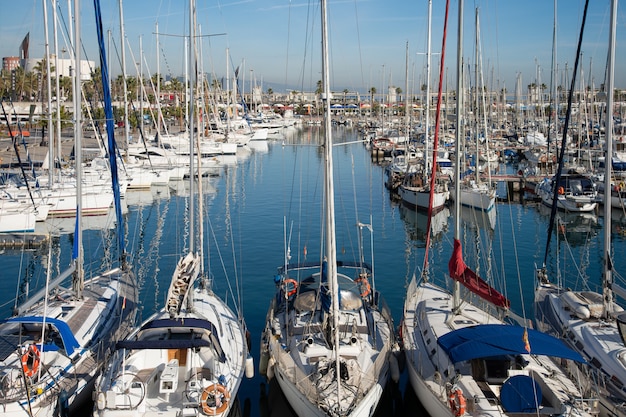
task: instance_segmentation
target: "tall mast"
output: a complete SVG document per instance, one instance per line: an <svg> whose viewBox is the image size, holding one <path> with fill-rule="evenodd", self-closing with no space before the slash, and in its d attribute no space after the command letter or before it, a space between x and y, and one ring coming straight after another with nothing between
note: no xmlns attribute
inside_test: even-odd
<svg viewBox="0 0 626 417"><path fill-rule="evenodd" d="M463 93L463 66L462 62L463 52L462 44L463 38L463 12L464 0L459 0L458 19L457 48L456 89L457 93L456 114L456 126L455 139L456 143L455 156L455 176L454 183L455 191L454 210L457 219L454 223L454 239L460 239L460 222L459 222L461 206L460 200L460 172L461 154L459 146L463 137L463 118L462 114L464 94ZM457 310L460 305L460 282L454 279L453 298L453 311Z"/></svg>
<svg viewBox="0 0 626 417"><path fill-rule="evenodd" d="M323 90L322 99L324 111L324 122L326 139L324 145L325 167L325 195L326 261L326 269L329 286L332 296L332 317L333 353L336 363L336 369L340 370L338 319L339 306L336 261L336 241L335 232L334 199L333 161L332 156L333 152L331 115L330 108L332 98L329 83L329 64L327 14L326 0L321 0L322 40L322 78ZM337 371L337 396L341 399L341 380Z"/></svg>
<svg viewBox="0 0 626 417"><path fill-rule="evenodd" d="M128 102L127 104L128 95L126 79L126 73L125 38L125 29L123 13L123 0L119 0L119 8L121 51L121 58L122 72L123 84L124 106L124 127L126 146L127 151L128 149L129 139L130 133L130 129L128 117Z"/></svg>
<svg viewBox="0 0 626 417"><path fill-rule="evenodd" d="M44 23L45 52L46 68L46 82L47 104L48 141L48 174L49 186L52 186L53 180L54 154L54 138L52 125L52 101L51 71L50 58L48 14L47 5L47 0L42 0L43 5Z"/></svg>
<svg viewBox="0 0 626 417"><path fill-rule="evenodd" d="M195 228L195 212L194 196L195 188L194 145L196 136L195 133L195 117L196 103L195 92L197 80L196 45L195 31L196 25L196 17L195 0L190 0L190 26L189 30L190 35L189 44L189 70L191 71L190 86L189 134L190 150L190 190L189 207L190 235L189 252L193 254L194 250L195 239L193 235Z"/></svg>
<svg viewBox="0 0 626 417"><path fill-rule="evenodd" d="M52 0L53 14L53 32L55 56L55 90L57 99L56 102L56 158L60 161L62 153L61 152L61 120L60 107L61 109L60 100L61 95L60 92L60 81L58 39L58 35L57 24L58 20L57 11L57 0ZM55 169L52 165L49 169ZM54 164L54 159L51 160ZM59 175L60 177L60 170Z"/></svg>
<svg viewBox="0 0 626 417"><path fill-rule="evenodd" d="M612 0L611 5L611 22L609 42L607 91L606 126L605 157L604 200L604 227L603 276L604 314L605 318L611 317L613 302L612 284L613 284L611 253L611 184L612 168L613 116L614 63L615 45L616 18L617 12L617 0Z"/></svg>
<svg viewBox="0 0 626 417"><path fill-rule="evenodd" d="M76 249L75 256L76 267L75 278L73 281L73 289L77 298L81 299L84 283L83 257L82 244L82 121L81 106L82 102L81 79L80 17L80 1L75 1L74 5L75 25L74 60L75 64L74 81L74 115L75 123L74 127L75 145L76 194L76 222L75 245Z"/></svg>
<svg viewBox="0 0 626 417"><path fill-rule="evenodd" d="M429 134L430 124L429 120L430 110L430 86L431 70L430 66L431 46L431 30L432 8L432 0L428 0L428 10L427 33L427 41L426 64L426 88L425 111L425 146L424 155L427 156L429 151ZM428 170L428 163L425 164L425 169Z"/></svg>

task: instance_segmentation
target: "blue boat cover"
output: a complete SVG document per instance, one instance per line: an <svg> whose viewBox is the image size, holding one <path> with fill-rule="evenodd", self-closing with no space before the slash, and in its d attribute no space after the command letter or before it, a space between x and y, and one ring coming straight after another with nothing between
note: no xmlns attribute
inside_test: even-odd
<svg viewBox="0 0 626 417"><path fill-rule="evenodd" d="M540 386L532 377L525 375L516 375L506 380L501 388L500 399L504 410L508 413L536 413L542 401L542 392Z"/></svg>
<svg viewBox="0 0 626 417"><path fill-rule="evenodd" d="M47 317L45 320L46 324L49 324L55 327L59 333L63 342L67 356L71 356L74 352L80 346L73 333L66 322L59 319ZM16 317L5 320L8 323L25 323L42 324L44 321L44 317L40 316L25 316L23 317Z"/></svg>
<svg viewBox="0 0 626 417"><path fill-rule="evenodd" d="M581 355L568 347L559 339L544 333L531 329L526 329L520 326L501 324L484 324L457 329L438 338L438 343L448 355L453 363L479 358L495 357L504 355L533 354L569 359L582 363L586 362ZM527 339L524 335L527 331Z"/></svg>

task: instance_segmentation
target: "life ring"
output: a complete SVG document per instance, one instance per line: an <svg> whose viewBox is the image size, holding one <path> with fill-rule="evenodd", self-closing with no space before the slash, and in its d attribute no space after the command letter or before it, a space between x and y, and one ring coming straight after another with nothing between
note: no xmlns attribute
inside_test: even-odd
<svg viewBox="0 0 626 417"><path fill-rule="evenodd" d="M459 417L464 415L466 411L466 401L462 392L459 388L453 388L449 395L449 405L454 416Z"/></svg>
<svg viewBox="0 0 626 417"><path fill-rule="evenodd" d="M354 281L357 283L361 285L362 290L360 294L361 298L367 297L371 292L371 286L366 276L360 276Z"/></svg>
<svg viewBox="0 0 626 417"><path fill-rule="evenodd" d="M203 412L207 415L217 415L222 413L227 410L230 397L230 394L225 386L218 384L212 384L203 390L201 397L201 404Z"/></svg>
<svg viewBox="0 0 626 417"><path fill-rule="evenodd" d="M565 194L565 190L564 187L560 186L557 191L559 195L563 195Z"/></svg>
<svg viewBox="0 0 626 417"><path fill-rule="evenodd" d="M291 297L296 294L298 286L298 284L296 280L290 278L286 278L283 282L284 289L287 294L288 297ZM294 287L291 289L289 289L289 285L291 285Z"/></svg>
<svg viewBox="0 0 626 417"><path fill-rule="evenodd" d="M21 357L21 361L24 374L28 377L31 377L36 374L40 364L40 353L38 349L35 344L31 344Z"/></svg>
<svg viewBox="0 0 626 417"><path fill-rule="evenodd" d="M542 163L546 163L547 162L547 158L546 155L542 155L540 158L540 162Z"/></svg>

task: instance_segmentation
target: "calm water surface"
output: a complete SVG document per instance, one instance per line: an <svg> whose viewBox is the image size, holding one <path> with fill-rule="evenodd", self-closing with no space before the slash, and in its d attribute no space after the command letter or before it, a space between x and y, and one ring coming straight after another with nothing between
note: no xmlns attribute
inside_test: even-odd
<svg viewBox="0 0 626 417"><path fill-rule="evenodd" d="M256 367L259 357L259 341L269 303L275 291L273 277L288 251L292 262L317 259L320 255L322 184L322 130L318 127L286 131L284 140L271 141L267 149L241 151L236 158L224 161L220 175L203 180L204 210L204 249L215 292L242 311L252 336L252 351ZM397 326L401 318L405 289L413 274L420 275L424 266L426 215L406 208L397 203L383 186L383 163L371 159L368 151L363 144L340 144L358 139L356 130L340 127L332 131L337 145L334 152L338 259L357 260L359 255L358 223L371 225L372 236L364 226L361 239L367 262L373 245L374 282L391 308ZM535 267L543 262L550 209L518 201L498 204L495 219L487 219L477 212L462 209L460 227L466 262L507 294L516 313L531 319ZM148 191L126 193L126 235L135 273L141 286L140 317L145 318L162 307L171 276L180 255L189 244L188 186L184 181ZM562 226L554 233L547 265L554 277L558 272L568 286L576 288L586 285L596 289L600 283L603 218L591 214L583 216L562 216ZM49 247L31 251L3 251L0 286L0 317L8 317L20 288L38 289L45 281ZM240 413L247 416L284 416L290 413L278 388L257 374L253 379L244 380L239 393ZM85 270L94 273L111 262L116 255L107 249L115 243L111 215L85 220ZM428 276L442 285L451 285L445 275L452 248L454 218L450 209L445 209L433 218L434 235L429 253ZM68 265L73 237L73 219L62 219L42 224L42 232L52 234L51 261L53 278ZM389 389L377 415L423 414L404 373L398 386ZM616 272L626 271L626 215L614 210L612 218ZM500 171L516 169L501 165Z"/></svg>

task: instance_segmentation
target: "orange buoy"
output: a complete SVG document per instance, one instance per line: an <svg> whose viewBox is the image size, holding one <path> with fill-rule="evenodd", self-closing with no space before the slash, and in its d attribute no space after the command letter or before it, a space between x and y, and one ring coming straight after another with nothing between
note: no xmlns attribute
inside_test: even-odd
<svg viewBox="0 0 626 417"><path fill-rule="evenodd" d="M288 297L295 295L297 291L298 285L297 281L291 278L286 278L283 282L284 289L287 294ZM294 288L290 289L289 290L290 285Z"/></svg>
<svg viewBox="0 0 626 417"><path fill-rule="evenodd" d="M28 377L31 377L36 374L40 364L40 354L38 349L35 344L29 345L29 347L21 357L21 361L24 374Z"/></svg>
<svg viewBox="0 0 626 417"><path fill-rule="evenodd" d="M466 411L466 401L462 392L459 388L453 388L449 395L449 405L454 416L459 417L464 415Z"/></svg>
<svg viewBox="0 0 626 417"><path fill-rule="evenodd" d="M201 404L203 412L207 415L212 415L210 416L221 414L227 410L230 398L230 394L224 385L217 384L212 384L203 390L201 397Z"/></svg>

